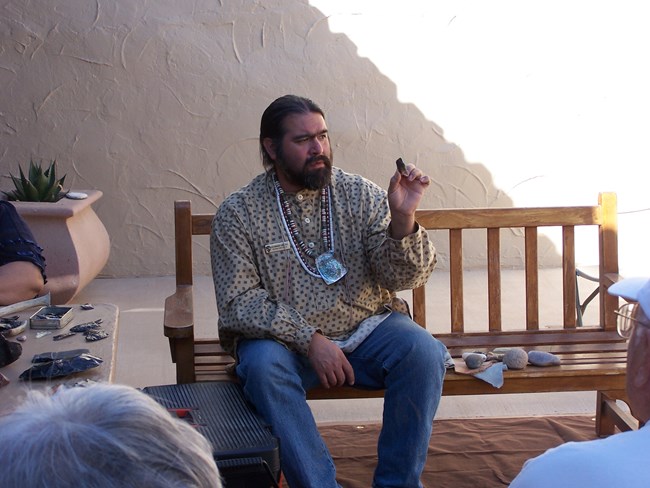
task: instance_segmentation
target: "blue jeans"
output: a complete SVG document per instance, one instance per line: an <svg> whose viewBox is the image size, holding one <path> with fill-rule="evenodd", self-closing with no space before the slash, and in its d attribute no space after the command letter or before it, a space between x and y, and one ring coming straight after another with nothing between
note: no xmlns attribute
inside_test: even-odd
<svg viewBox="0 0 650 488"><path fill-rule="evenodd" d="M393 311L348 358L355 372L355 387L375 389L385 388L383 423L378 443L378 461L374 476L373 487L421 487L420 478L426 460L433 419L440 399L445 371L444 358L446 350L444 345L405 315ZM306 397L306 391L320 383L307 358L291 351L274 340L244 340L239 343L237 372L247 397L280 440L282 471L290 488L325 488L338 487L333 459L319 433Z"/></svg>

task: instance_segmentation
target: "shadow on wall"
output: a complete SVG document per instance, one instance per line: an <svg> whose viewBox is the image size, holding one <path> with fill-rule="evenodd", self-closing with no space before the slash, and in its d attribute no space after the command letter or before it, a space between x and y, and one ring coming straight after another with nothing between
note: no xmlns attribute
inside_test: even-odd
<svg viewBox="0 0 650 488"><path fill-rule="evenodd" d="M112 238L111 256L103 274L116 277L169 275L174 272L173 200L190 199L195 211L212 212L225 197L262 171L257 139L261 114L271 101L287 92L310 97L325 109L337 166L358 173L386 187L398 156L421 167L435 180L421 207L455 207L512 206L510 197L494 185L490 171L484 165L467 162L458 144L445 140L443 129L423 116L416 106L399 102L395 84L367 59L359 56L355 45L344 35L331 32L325 15L306 1L231 1L208 7L196 2L148 2L144 0L117 0L95 4L97 8L77 9L55 3L18 5L1 20L4 51L0 53L4 131L0 132L2 175L14 171L13 165L30 157L56 158L73 188L100 188L105 195L96 209ZM515 267L522 265L523 232L503 235L504 265ZM483 236L465 239L467 264L482 263ZM209 274L211 268L206 241L195 246L196 273ZM542 237L539 244L541 259L550 267L560 263L552 241ZM438 247L443 269L448 251L442 238ZM3 179L3 190L11 183Z"/></svg>

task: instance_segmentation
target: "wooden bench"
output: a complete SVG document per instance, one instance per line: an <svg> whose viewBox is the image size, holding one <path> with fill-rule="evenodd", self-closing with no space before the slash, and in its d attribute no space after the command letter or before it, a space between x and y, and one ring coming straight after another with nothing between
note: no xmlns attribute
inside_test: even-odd
<svg viewBox="0 0 650 488"><path fill-rule="evenodd" d="M449 241L449 297L451 322L447 331L434 334L447 346L453 358L460 358L463 352L492 350L497 347L515 346L548 351L560 356L562 365L542 368L529 365L525 369L505 371L503 388L498 389L471 376L449 371L444 381L443 395L460 395L584 391L597 391L597 417L596 430L599 435L610 435L615 429L628 430L637 426L636 420L616 403L617 399L625 400L626 342L616 333L616 314L618 299L605 291L618 277L617 223L616 194L602 193L596 206L533 208L481 208L418 210L417 221L428 230L445 230ZM210 234L213 214L192 214L190 201L175 201L176 292L165 300L164 333L169 338L172 358L176 365L178 382L233 380L228 368L234 361L220 346L218 339L196 338L194 334L192 255L193 236ZM483 229L487 259L488 323L485 329L477 332L465 324L463 286L463 235L470 229ZM501 245L503 229L515 229L522 234L525 257L525 320L517 330L502 327L501 280ZM540 323L538 233L542 227L559 227L562 232L562 279L563 321L559 324ZM577 226L597 226L599 257L599 318L596 325L577 326L577 278L575 260L575 235ZM356 398L382 397L383 391L371 391L346 386L332 389L317 388L307 393L309 399ZM412 313L415 321L426 328L427 294L422 286L412 291ZM433 242L441 246L438 237Z"/></svg>

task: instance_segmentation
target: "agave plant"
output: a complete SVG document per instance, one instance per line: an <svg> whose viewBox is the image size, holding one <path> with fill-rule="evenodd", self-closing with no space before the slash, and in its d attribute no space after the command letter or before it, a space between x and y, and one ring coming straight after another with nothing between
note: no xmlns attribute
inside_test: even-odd
<svg viewBox="0 0 650 488"><path fill-rule="evenodd" d="M51 161L48 168L44 170L42 166L30 160L28 175L26 177L21 167L19 169L20 173L20 177L10 176L15 186L15 190L8 192L2 192L7 196L7 200L18 201L45 202L55 202L61 199L66 193L62 193L64 180L66 175L57 180L56 171L56 160Z"/></svg>

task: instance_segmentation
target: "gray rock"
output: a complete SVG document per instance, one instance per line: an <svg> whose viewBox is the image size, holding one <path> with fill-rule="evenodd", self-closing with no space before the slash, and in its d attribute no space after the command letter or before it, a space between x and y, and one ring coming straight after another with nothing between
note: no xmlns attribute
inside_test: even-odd
<svg viewBox="0 0 650 488"><path fill-rule="evenodd" d="M484 363L486 359L486 355L481 353L471 353L463 356L465 363L469 369L476 369L480 367Z"/></svg>
<svg viewBox="0 0 650 488"><path fill-rule="evenodd" d="M528 353L528 361L533 365L542 367L560 365L561 362L559 357L551 353L545 351L541 351L533 350Z"/></svg>
<svg viewBox="0 0 650 488"><path fill-rule="evenodd" d="M511 348L504 354L503 361L509 369L517 370L524 369L528 362L528 355L524 349L520 348Z"/></svg>
<svg viewBox="0 0 650 488"><path fill-rule="evenodd" d="M496 354L504 354L511 349L513 348L511 347L499 347L492 350L492 352Z"/></svg>

